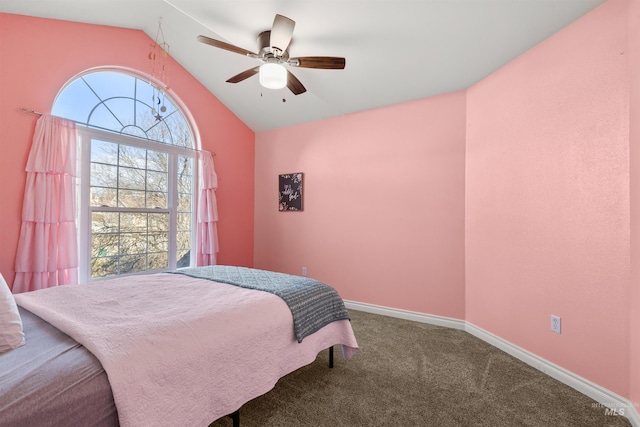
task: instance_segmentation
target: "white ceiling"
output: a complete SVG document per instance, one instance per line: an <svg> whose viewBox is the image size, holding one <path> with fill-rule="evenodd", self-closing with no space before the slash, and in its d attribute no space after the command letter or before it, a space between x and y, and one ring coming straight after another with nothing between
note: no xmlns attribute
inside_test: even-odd
<svg viewBox="0 0 640 427"><path fill-rule="evenodd" d="M152 40L156 38L159 18L172 56L254 131L268 130L413 100L467 88L606 0L0 0L0 12L12 13L144 30ZM276 12L294 20L296 25L290 50L291 56L341 56L346 58L345 70L290 69L307 88L307 93L295 96L286 89L277 90L261 89L257 76L236 84L225 83L226 79L259 64L258 60L198 43L195 38L201 34L256 52L256 37L262 31L270 29Z"/></svg>

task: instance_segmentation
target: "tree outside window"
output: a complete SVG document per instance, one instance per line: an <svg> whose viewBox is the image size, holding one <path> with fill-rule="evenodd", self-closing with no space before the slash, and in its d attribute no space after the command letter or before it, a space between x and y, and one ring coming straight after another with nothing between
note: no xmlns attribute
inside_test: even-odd
<svg viewBox="0 0 640 427"><path fill-rule="evenodd" d="M150 83L137 76L111 71L100 71L83 75L72 81L62 90L55 102L53 114L77 121L79 134L81 175L79 187L80 273L82 281L117 275L166 270L191 265L194 225L194 140L193 133L184 115L172 100Z"/></svg>

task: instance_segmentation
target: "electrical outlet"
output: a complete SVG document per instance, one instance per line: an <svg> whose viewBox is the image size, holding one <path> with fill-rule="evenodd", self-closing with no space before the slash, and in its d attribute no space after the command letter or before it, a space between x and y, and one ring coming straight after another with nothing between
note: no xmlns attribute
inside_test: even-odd
<svg viewBox="0 0 640 427"><path fill-rule="evenodd" d="M302 276L307 276L307 267L302 267Z"/></svg>
<svg viewBox="0 0 640 427"><path fill-rule="evenodd" d="M559 316L551 315L551 330L556 333L560 334L561 332L561 319Z"/></svg>

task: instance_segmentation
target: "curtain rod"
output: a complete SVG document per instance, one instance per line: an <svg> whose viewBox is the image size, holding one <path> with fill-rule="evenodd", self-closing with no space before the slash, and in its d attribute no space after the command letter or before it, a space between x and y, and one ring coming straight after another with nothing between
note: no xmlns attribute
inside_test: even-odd
<svg viewBox="0 0 640 427"><path fill-rule="evenodd" d="M27 113L39 115L45 114L44 113L31 109L23 107L20 107L19 110Z"/></svg>
<svg viewBox="0 0 640 427"><path fill-rule="evenodd" d="M19 110L26 113L38 115L40 115L46 114L45 113L32 109L24 107L20 107ZM183 147L179 147L182 148L198 152L209 152L206 150L202 150L193 148ZM216 156L216 152L210 152L210 154L214 157ZM80 124L87 125L83 123L82 123ZM54 117L58 117L60 116L56 116ZM65 120L69 120L71 119L67 119ZM64 117L59 117L62 118Z"/></svg>

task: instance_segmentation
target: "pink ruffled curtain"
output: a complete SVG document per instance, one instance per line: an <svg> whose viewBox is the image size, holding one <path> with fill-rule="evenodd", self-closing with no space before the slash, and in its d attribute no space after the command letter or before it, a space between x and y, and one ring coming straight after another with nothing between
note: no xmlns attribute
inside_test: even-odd
<svg viewBox="0 0 640 427"><path fill-rule="evenodd" d="M12 288L14 293L18 293L67 284L77 284L78 278L77 234L75 221L76 213L76 134L74 122L48 115L42 115L37 122L32 145L26 168L27 175L22 214L22 222L16 258L16 276Z"/></svg>
<svg viewBox="0 0 640 427"><path fill-rule="evenodd" d="M219 249L218 244L217 226L218 216L216 196L215 192L218 186L217 178L211 153L202 151L198 155L199 183L199 194L197 212L197 235L196 244L197 266L216 265L216 255Z"/></svg>

